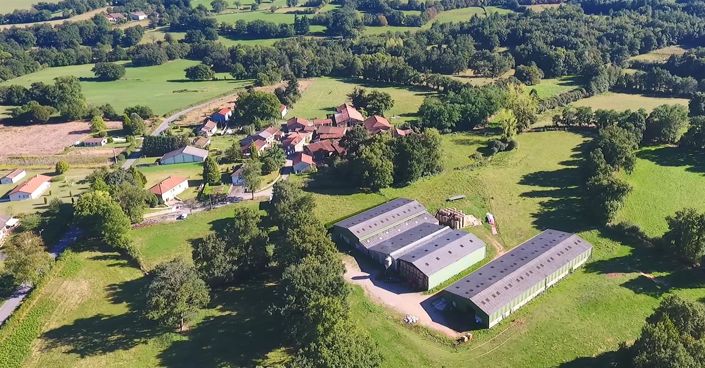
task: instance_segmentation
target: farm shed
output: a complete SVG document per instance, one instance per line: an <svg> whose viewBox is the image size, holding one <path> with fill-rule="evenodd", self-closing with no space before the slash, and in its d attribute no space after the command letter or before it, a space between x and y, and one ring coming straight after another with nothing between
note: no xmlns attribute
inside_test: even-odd
<svg viewBox="0 0 705 368"><path fill-rule="evenodd" d="M23 169L19 169L19 168L13 170L9 173L0 179L0 184L13 184L18 182L23 179L26 175L26 171Z"/></svg>
<svg viewBox="0 0 705 368"><path fill-rule="evenodd" d="M45 191L49 189L51 177L43 175L36 175L36 176L28 180L11 191L9 194L10 201L16 201L39 198Z"/></svg>
<svg viewBox="0 0 705 368"><path fill-rule="evenodd" d="M486 244L474 235L444 227L444 230L407 252L398 259L397 267L399 274L417 289L428 290L435 287L485 258L486 252Z"/></svg>
<svg viewBox="0 0 705 368"><path fill-rule="evenodd" d="M586 262L592 251L592 245L575 234L549 229L521 244L502 256L492 261L475 272L444 289L443 293L450 300L452 305L459 310L474 313L476 322L485 327L490 328Z"/></svg>
<svg viewBox="0 0 705 368"><path fill-rule="evenodd" d="M394 200L351 217L334 225L333 232L336 239L359 249L378 263L391 266L415 288L426 290L434 287L481 260L485 257L485 243L471 234L453 230L445 226L439 225L437 220L426 211L425 207L415 201L403 198Z"/></svg>
<svg viewBox="0 0 705 368"><path fill-rule="evenodd" d="M182 163L199 162L203 162L208 155L208 151L203 149L198 148L193 146L187 146L164 154L160 160L160 164L164 165Z"/></svg>

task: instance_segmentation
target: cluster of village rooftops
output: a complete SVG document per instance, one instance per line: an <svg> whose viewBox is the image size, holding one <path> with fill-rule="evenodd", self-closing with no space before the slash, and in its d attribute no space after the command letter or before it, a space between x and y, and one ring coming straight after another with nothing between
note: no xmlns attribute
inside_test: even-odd
<svg viewBox="0 0 705 368"><path fill-rule="evenodd" d="M438 219L430 214L423 205L414 200L399 198L353 216L337 223L333 226L333 233L336 240L357 249L388 269L393 270L414 288L429 291L484 259L486 255L486 244L475 235L439 224ZM524 242L465 277L442 290L442 294L456 310L472 314L476 323L481 326L490 328L587 261L593 246L575 234L549 229Z"/></svg>

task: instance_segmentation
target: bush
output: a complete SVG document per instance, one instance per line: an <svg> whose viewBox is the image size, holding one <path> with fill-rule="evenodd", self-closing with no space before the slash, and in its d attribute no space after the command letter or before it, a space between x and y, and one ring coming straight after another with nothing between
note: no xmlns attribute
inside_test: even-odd
<svg viewBox="0 0 705 368"><path fill-rule="evenodd" d="M506 150L509 151L514 150L519 148L519 142L514 139L508 140Z"/></svg>
<svg viewBox="0 0 705 368"><path fill-rule="evenodd" d="M58 176L59 175L63 174L69 170L69 164L67 161L63 160L59 161L58 161L55 166L55 172Z"/></svg>

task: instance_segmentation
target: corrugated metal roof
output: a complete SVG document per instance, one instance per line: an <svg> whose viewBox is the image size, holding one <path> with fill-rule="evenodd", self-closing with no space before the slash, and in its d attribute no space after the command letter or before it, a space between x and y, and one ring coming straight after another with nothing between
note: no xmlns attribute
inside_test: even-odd
<svg viewBox="0 0 705 368"><path fill-rule="evenodd" d="M438 224L438 220L434 217L427 213L423 213L403 221L381 231L369 236L360 242L365 248L369 249L397 235L422 223Z"/></svg>
<svg viewBox="0 0 705 368"><path fill-rule="evenodd" d="M428 214L423 206L416 201L404 198L399 198L353 216L335 224L338 227L347 229L360 240L362 240L380 231L414 217L424 214ZM366 245L368 248L373 245Z"/></svg>
<svg viewBox="0 0 705 368"><path fill-rule="evenodd" d="M472 234L461 231L451 229L446 227L446 230L435 235L430 239L426 240L403 255L398 259L412 264L423 273L428 276L432 275L472 253L478 250L486 247L485 243L476 236Z"/></svg>
<svg viewBox="0 0 705 368"><path fill-rule="evenodd" d="M387 255L389 255L399 250L414 244L426 238L442 231L446 227L444 226L429 222L417 221L414 226L402 232L397 232L397 234L367 249Z"/></svg>
<svg viewBox="0 0 705 368"><path fill-rule="evenodd" d="M502 256L489 263L470 275L449 286L446 291L470 300L479 308L489 315L495 312L524 292L572 260L590 250L593 246L575 234L549 229L521 244Z"/></svg>

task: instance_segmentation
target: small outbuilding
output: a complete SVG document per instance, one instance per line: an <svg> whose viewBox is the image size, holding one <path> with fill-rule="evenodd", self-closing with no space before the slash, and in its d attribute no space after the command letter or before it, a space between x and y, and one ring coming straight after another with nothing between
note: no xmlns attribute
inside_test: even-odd
<svg viewBox="0 0 705 368"><path fill-rule="evenodd" d="M38 175L28 180L11 191L9 195L10 201L18 201L39 198L44 192L50 188L50 183L51 177L43 175Z"/></svg>
<svg viewBox="0 0 705 368"><path fill-rule="evenodd" d="M294 173L298 173L309 172L315 168L315 164L311 156L301 152L298 152L294 157L292 161Z"/></svg>
<svg viewBox="0 0 705 368"><path fill-rule="evenodd" d="M139 21L144 20L148 18L147 14L141 11L135 11L137 12L133 12L129 13L130 19L135 21Z"/></svg>
<svg viewBox="0 0 705 368"><path fill-rule="evenodd" d="M164 154L160 160L160 165L165 165L182 163L201 162L205 161L208 155L208 150L202 149L192 146L187 146Z"/></svg>
<svg viewBox="0 0 705 368"><path fill-rule="evenodd" d="M26 175L26 171L23 169L18 168L13 170L0 179L0 184L14 184L18 182L23 179Z"/></svg>
<svg viewBox="0 0 705 368"><path fill-rule="evenodd" d="M214 121L212 120L208 120L199 130L199 134L204 136L209 137L217 133L218 129L218 124Z"/></svg>
<svg viewBox="0 0 705 368"><path fill-rule="evenodd" d="M229 108L223 108L211 115L210 119L217 123L222 124L226 124L232 115L233 111Z"/></svg>
<svg viewBox="0 0 705 368"><path fill-rule="evenodd" d="M104 146L108 143L108 139L105 137L92 137L85 139L82 143L82 145L86 147L100 147Z"/></svg>
<svg viewBox="0 0 705 368"><path fill-rule="evenodd" d="M242 175L244 166L239 166L231 175L231 183L236 186L241 186L245 185L245 181Z"/></svg>

